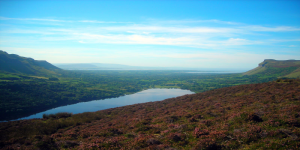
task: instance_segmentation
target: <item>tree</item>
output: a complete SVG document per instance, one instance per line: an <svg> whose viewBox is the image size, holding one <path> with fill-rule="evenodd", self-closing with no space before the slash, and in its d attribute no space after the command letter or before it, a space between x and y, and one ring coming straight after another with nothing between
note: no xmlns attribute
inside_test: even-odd
<svg viewBox="0 0 300 150"><path fill-rule="evenodd" d="M59 81L59 79L54 77L50 77L49 80L50 81Z"/></svg>

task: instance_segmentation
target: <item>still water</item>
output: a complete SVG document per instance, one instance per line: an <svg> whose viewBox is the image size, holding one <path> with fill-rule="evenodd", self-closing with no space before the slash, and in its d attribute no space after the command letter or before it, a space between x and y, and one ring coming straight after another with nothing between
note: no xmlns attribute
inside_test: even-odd
<svg viewBox="0 0 300 150"><path fill-rule="evenodd" d="M111 98L102 100L96 100L87 102L83 102L75 104L59 107L55 108L23 118L19 118L18 120L26 119L41 118L42 118L43 114L54 114L60 112L67 112L75 114L79 113L88 112L94 112L100 110L117 107L135 104L140 103L150 102L163 100L169 98L171 98L188 94L193 94L195 93L188 90L176 89L149 89L140 92L129 95L119 97L115 98Z"/></svg>

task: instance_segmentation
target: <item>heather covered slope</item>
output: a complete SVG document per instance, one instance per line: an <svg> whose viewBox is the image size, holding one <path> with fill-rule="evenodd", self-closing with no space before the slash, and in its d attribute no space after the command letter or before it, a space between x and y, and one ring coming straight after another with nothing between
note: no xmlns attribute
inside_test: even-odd
<svg viewBox="0 0 300 150"><path fill-rule="evenodd" d="M260 62L259 66L251 70L244 73L244 75L257 75L270 76L283 77L292 78L296 78L300 77L300 60L280 60L266 59L261 63Z"/></svg>
<svg viewBox="0 0 300 150"><path fill-rule="evenodd" d="M61 70L61 69L51 64L46 61L35 60L31 58L22 57L18 55L14 54L9 54L5 52L0 50L0 71L3 71L13 73L18 73L34 75L47 75L45 76L57 74L56 71Z"/></svg>
<svg viewBox="0 0 300 150"><path fill-rule="evenodd" d="M66 114L59 114L55 116L44 116L51 119L43 119L17 121L0 123L0 145L2 149L15 149L19 147L25 149L127 149L298 149L300 145L300 80L293 80L289 79L285 80L278 79L277 81L259 84L242 85L238 86L217 89L201 93L173 98L158 102L153 102L122 107L100 111L93 113L86 113L74 115L70 117Z"/></svg>

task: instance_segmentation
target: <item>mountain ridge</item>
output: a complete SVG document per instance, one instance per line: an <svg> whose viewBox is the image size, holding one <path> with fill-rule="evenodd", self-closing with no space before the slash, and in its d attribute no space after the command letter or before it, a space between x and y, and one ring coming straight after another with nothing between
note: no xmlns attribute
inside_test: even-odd
<svg viewBox="0 0 300 150"><path fill-rule="evenodd" d="M14 54L8 54L7 52L0 50L0 71L8 72L13 73L20 73L34 75L44 75L49 76L57 74L57 71L60 71L61 69L55 66L44 60L35 60L31 58L24 57Z"/></svg>
<svg viewBox="0 0 300 150"><path fill-rule="evenodd" d="M300 77L300 60L279 60L269 59L265 59L263 62L259 63L258 67L255 68L244 73L242 74L245 75L269 75L271 74L276 75L274 74L278 75L279 78L287 77L288 78L296 78Z"/></svg>

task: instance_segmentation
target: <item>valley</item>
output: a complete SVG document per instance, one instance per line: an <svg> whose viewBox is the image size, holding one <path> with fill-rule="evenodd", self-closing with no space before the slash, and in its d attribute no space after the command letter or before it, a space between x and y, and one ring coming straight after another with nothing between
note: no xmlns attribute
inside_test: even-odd
<svg viewBox="0 0 300 150"><path fill-rule="evenodd" d="M297 149L299 145L300 103L300 83L298 73L300 67L298 60L288 61L265 60L256 68L244 73L224 73L216 71L186 70L62 70L43 60L42 65L35 60L4 52L0 54L2 61L0 68L0 109L1 113L0 134L0 149L123 149L246 149ZM141 99L127 106L114 105L103 110L99 109L94 112L81 111L79 114L65 111L68 105L95 100L111 101L115 98L157 88L176 90L189 90L197 94L180 96L175 98L162 98L155 102L151 99L144 104ZM49 113L39 114L41 119L23 118L28 120L8 121L28 116L65 105L61 111ZM10 65L16 61L19 65Z"/></svg>
<svg viewBox="0 0 300 150"><path fill-rule="evenodd" d="M15 149L19 148L24 149L298 149L300 145L299 141L300 133L300 95L299 80L286 79L266 83L242 85L217 89L191 95L182 96L161 101L144 103L98 111L93 113L89 112L74 115L65 113L60 113L47 116L43 119L23 120L0 123L0 149Z"/></svg>
<svg viewBox="0 0 300 150"><path fill-rule="evenodd" d="M61 76L56 76L57 80L49 80L47 76L36 76L7 73L0 73L0 87L1 111L0 120L11 120L23 117L57 107L75 103L100 99L110 98L122 96L126 94L132 94L146 89L155 88L177 88L190 90L197 93L207 91L213 89L243 84L260 83L270 81L277 79L276 77L269 77L265 78L257 76L244 76L240 74L198 74L184 73L187 71L146 71L142 70L130 71L116 71L75 71L61 72Z"/></svg>
<svg viewBox="0 0 300 150"><path fill-rule="evenodd" d="M167 1L157 0L87 0L0 0L0 150L300 150L300 144L300 1L295 0L257 1L239 1L225 0L220 1L184 0Z"/></svg>

